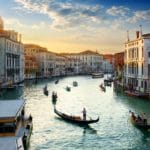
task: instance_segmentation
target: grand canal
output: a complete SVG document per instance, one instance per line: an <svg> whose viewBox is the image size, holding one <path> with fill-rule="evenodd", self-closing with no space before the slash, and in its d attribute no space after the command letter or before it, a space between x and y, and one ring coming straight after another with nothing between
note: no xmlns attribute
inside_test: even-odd
<svg viewBox="0 0 150 150"><path fill-rule="evenodd" d="M99 87L100 83L103 82L103 79L93 79L89 76L77 76L73 77L60 78L58 85L53 82L57 79L53 79L38 81L35 85L35 83L31 81L26 83L26 85L22 88L17 89L19 90L10 91L1 96L1 99L7 99L22 98L26 99L26 111L28 114L31 113L33 117L34 128L30 143L30 150L100 150L98 149L106 150L131 149L142 150L146 150L150 149L150 132L146 131L142 131L134 127L130 122L128 118L129 114L129 110L139 113L145 112L150 115L150 101L146 100L131 98L119 93L115 93L113 90L113 86L106 88L106 92L102 92ZM54 113L52 104L51 99L51 95L52 91L56 91L58 95L57 108L63 112L70 114L82 115L82 110L84 106L87 111L87 115L93 118L101 117L98 123L90 125L89 127L82 127L72 124L65 122L57 117ZM50 93L48 97L43 94L43 88L47 83L49 92ZM79 83L79 87L73 87L71 83L75 80ZM67 92L64 88L68 85L71 86L71 91Z"/></svg>

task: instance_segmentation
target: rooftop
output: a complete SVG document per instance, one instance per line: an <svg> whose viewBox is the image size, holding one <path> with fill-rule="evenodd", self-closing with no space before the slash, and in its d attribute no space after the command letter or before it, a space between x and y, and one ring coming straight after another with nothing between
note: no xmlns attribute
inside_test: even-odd
<svg viewBox="0 0 150 150"><path fill-rule="evenodd" d="M25 105L25 101L23 100L0 100L0 119L5 118L15 117L20 111L23 107Z"/></svg>
<svg viewBox="0 0 150 150"><path fill-rule="evenodd" d="M0 147L1 145L0 149L5 150L18 150L16 149L20 150L24 150L22 143L22 142L21 138L15 137L0 137Z"/></svg>

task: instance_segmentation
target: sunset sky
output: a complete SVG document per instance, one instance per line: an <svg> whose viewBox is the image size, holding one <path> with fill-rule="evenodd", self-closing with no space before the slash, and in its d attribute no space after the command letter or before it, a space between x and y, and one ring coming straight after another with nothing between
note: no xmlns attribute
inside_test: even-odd
<svg viewBox="0 0 150 150"><path fill-rule="evenodd" d="M24 43L32 43L40 45L49 49L47 50L58 52L77 52L89 49L92 50L97 50L101 53L113 53L123 51L123 44L126 40L126 31L129 30L130 35L131 39L135 38L135 31L140 29L139 28L140 23L143 29L143 33L150 33L150 0L0 0L0 15L3 19L5 24L5 29L14 29L22 34Z"/></svg>

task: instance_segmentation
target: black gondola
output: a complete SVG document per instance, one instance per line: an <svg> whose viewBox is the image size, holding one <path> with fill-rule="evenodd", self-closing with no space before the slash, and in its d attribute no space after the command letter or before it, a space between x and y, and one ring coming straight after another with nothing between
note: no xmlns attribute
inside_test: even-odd
<svg viewBox="0 0 150 150"><path fill-rule="evenodd" d="M54 107L54 112L60 117L65 120L69 122L75 123L81 125L87 125L93 123L95 123L99 121L99 116L97 119L93 120L94 119L84 120L80 118L82 117L78 116L73 116L65 114L59 111Z"/></svg>
<svg viewBox="0 0 150 150"><path fill-rule="evenodd" d="M77 81L73 81L73 86L76 87L78 86L78 82Z"/></svg>
<svg viewBox="0 0 150 150"><path fill-rule="evenodd" d="M47 91L47 87L46 85L43 89L43 91L44 95L48 96L49 94L48 89Z"/></svg>
<svg viewBox="0 0 150 150"><path fill-rule="evenodd" d="M98 87L102 88L100 89L105 92L106 90L106 89L102 84Z"/></svg>
<svg viewBox="0 0 150 150"><path fill-rule="evenodd" d="M71 89L68 85L66 88L66 91L70 92L71 90Z"/></svg>
<svg viewBox="0 0 150 150"><path fill-rule="evenodd" d="M57 80L56 79L55 84L58 84L59 80Z"/></svg>

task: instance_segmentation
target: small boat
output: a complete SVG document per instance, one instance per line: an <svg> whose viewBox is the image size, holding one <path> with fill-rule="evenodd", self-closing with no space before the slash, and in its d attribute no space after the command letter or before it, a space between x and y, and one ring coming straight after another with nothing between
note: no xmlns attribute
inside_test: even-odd
<svg viewBox="0 0 150 150"><path fill-rule="evenodd" d="M113 82L113 79L111 78L106 78L108 79L104 79L104 82Z"/></svg>
<svg viewBox="0 0 150 150"><path fill-rule="evenodd" d="M47 89L47 84L43 89L43 91L44 95L48 96L49 94L48 90Z"/></svg>
<svg viewBox="0 0 150 150"><path fill-rule="evenodd" d="M133 116L131 115L130 117L131 123L135 126L140 129L150 129L150 124L147 124L147 120L146 123L143 118L142 120L141 116L139 120L137 115L136 117L135 115ZM132 111L131 113L133 113Z"/></svg>
<svg viewBox="0 0 150 150"><path fill-rule="evenodd" d="M110 86L111 88L111 82L104 80L104 85L106 86Z"/></svg>
<svg viewBox="0 0 150 150"><path fill-rule="evenodd" d="M149 98L149 94L145 93L143 93L136 91L131 91L127 90L126 89L125 94L129 96L136 97L140 98L147 99Z"/></svg>
<svg viewBox="0 0 150 150"><path fill-rule="evenodd" d="M3 150L26 150L29 148L30 144L30 138L32 134L33 125L32 116L27 116L25 112L25 107L26 101L18 99L16 100L1 100L0 103L0 149ZM9 109L9 114L8 112Z"/></svg>
<svg viewBox="0 0 150 150"><path fill-rule="evenodd" d="M66 89L68 92L71 91L71 88L68 86L67 85Z"/></svg>
<svg viewBox="0 0 150 150"><path fill-rule="evenodd" d="M78 86L78 82L77 81L73 81L73 85L74 87Z"/></svg>
<svg viewBox="0 0 150 150"><path fill-rule="evenodd" d="M54 107L54 111L58 116L67 121L81 125L87 125L93 123L95 123L99 121L99 117L96 119L95 120L91 119L87 120L83 120L80 116L76 116L68 115L59 111Z"/></svg>
<svg viewBox="0 0 150 150"><path fill-rule="evenodd" d="M104 73L103 72L99 72L97 73L92 73L92 78L103 78L104 77Z"/></svg>
<svg viewBox="0 0 150 150"><path fill-rule="evenodd" d="M55 84L58 84L59 80L57 80L56 79Z"/></svg>
<svg viewBox="0 0 150 150"><path fill-rule="evenodd" d="M102 83L99 87L101 88L101 90L105 92L106 90L106 89L103 85Z"/></svg>

